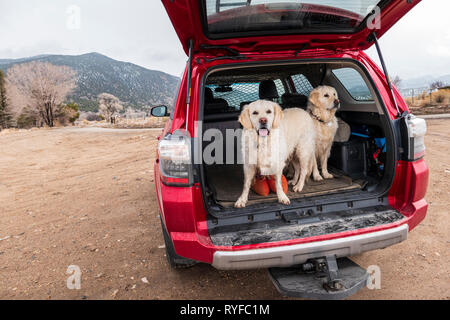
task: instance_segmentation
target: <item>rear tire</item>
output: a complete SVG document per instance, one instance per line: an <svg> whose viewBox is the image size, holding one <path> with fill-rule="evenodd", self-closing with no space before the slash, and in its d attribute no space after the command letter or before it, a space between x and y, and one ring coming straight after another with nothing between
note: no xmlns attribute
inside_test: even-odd
<svg viewBox="0 0 450 320"><path fill-rule="evenodd" d="M165 245L166 257L169 264L171 268L178 269L182 269L189 268L197 264L198 263L197 261L182 257L178 255L177 255L172 242L166 229L163 223L161 217L161 226L163 234Z"/></svg>

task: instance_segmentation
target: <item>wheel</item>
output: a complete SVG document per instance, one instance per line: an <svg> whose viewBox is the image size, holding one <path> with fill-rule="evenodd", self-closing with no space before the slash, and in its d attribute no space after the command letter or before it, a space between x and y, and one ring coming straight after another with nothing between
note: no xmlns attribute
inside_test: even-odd
<svg viewBox="0 0 450 320"><path fill-rule="evenodd" d="M198 263L197 261L182 257L176 254L173 244L163 223L161 217L161 226L163 234L165 244L166 256L168 262L171 268L177 269L188 268L192 267Z"/></svg>

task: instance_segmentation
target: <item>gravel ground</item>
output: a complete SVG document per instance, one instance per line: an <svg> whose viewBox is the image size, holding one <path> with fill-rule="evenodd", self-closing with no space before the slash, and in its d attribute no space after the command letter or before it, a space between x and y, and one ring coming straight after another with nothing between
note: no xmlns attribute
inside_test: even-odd
<svg viewBox="0 0 450 320"><path fill-rule="evenodd" d="M202 263L188 270L170 270L166 262L153 181L153 160L158 130L113 130L55 129L24 131L0 135L0 299L282 299L270 281L265 270L223 272ZM380 265L382 277L380 290L363 289L350 299L450 299L449 218L450 162L449 157L450 119L428 121L429 131L426 139L427 149L427 162L431 170L427 199L430 205L426 220L411 232L407 241L386 249L366 253L352 258L363 267ZM71 265L79 266L82 274L80 290L68 290L66 269Z"/></svg>

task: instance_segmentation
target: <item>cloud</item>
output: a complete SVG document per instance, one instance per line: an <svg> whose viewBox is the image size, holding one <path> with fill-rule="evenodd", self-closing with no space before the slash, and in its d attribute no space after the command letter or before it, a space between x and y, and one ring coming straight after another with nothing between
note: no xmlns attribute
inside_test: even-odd
<svg viewBox="0 0 450 320"><path fill-rule="evenodd" d="M450 10L450 1L442 0L435 0L433 1L422 1L418 4L390 30L380 39L380 43L386 63L392 76L397 75L404 79L413 78L429 75L433 75L437 76L441 75L450 74L450 59L448 59L450 47L450 19L448 19L448 13ZM368 49L368 54L379 63L375 48Z"/></svg>
<svg viewBox="0 0 450 320"><path fill-rule="evenodd" d="M427 52L432 56L434 56L448 58L450 57L450 47L442 45L434 45L427 48Z"/></svg>
<svg viewBox="0 0 450 320"><path fill-rule="evenodd" d="M99 52L119 60L132 62L153 69L158 69L179 76L185 65L186 56L182 48L164 9L160 1L136 0L125 1L87 0L42 0L38 1L16 0L9 2L1 2L0 7L2 14L0 21L0 37L1 41L0 58L19 58L42 54L81 54L89 52ZM72 6L79 6L80 22L79 28L74 28L73 10L67 10Z"/></svg>

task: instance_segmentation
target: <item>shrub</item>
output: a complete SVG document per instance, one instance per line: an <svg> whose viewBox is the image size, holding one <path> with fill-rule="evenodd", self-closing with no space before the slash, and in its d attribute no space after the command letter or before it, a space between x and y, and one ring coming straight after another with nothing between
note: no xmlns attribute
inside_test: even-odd
<svg viewBox="0 0 450 320"><path fill-rule="evenodd" d="M60 107L58 110L57 118L59 123L62 125L66 125L68 123L72 124L79 118L80 114L78 111L79 109L77 104L75 103L70 103Z"/></svg>
<svg viewBox="0 0 450 320"><path fill-rule="evenodd" d="M87 112L85 115L85 119L88 121L101 121L102 119L102 117L97 114L93 112Z"/></svg>
<svg viewBox="0 0 450 320"><path fill-rule="evenodd" d="M36 119L28 114L24 113L23 113L17 118L16 125L17 123L17 128L22 129L28 129L36 125Z"/></svg>
<svg viewBox="0 0 450 320"><path fill-rule="evenodd" d="M439 104L446 103L444 102L448 103L450 99L450 90L440 90L433 94L433 101Z"/></svg>

